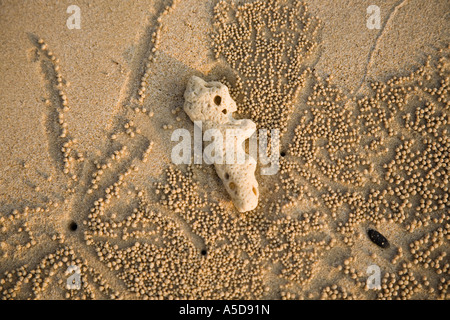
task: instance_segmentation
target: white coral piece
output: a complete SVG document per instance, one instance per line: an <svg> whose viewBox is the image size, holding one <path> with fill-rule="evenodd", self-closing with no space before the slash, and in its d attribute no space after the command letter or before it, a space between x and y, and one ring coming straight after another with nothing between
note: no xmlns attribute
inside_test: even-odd
<svg viewBox="0 0 450 320"><path fill-rule="evenodd" d="M207 82L198 77L194 76L190 79L184 95L185 99L184 109L192 121L202 121L202 130L216 129L221 131L223 137L227 136L226 131L232 129L238 130L239 134L235 136L233 140L226 139L226 144L222 145L223 151L223 159L227 158L227 151L233 150L233 157L237 154L243 154L245 158L243 162L231 163L214 163L218 175L221 179L235 206L239 212L245 212L255 209L258 203L259 192L258 183L255 178L256 160L243 150L243 143L256 131L256 126L254 122L248 119L237 120L233 118L232 113L237 110L236 102L232 99L226 86L219 82Z"/></svg>

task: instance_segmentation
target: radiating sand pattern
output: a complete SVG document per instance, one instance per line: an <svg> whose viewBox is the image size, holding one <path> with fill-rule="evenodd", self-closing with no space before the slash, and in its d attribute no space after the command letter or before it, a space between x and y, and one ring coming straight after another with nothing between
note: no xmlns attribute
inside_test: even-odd
<svg viewBox="0 0 450 320"><path fill-rule="evenodd" d="M30 33L31 63L35 63L46 93L41 102L46 151L53 168L37 173L40 180L28 179L26 184L41 202L29 199L11 203L2 198L0 221L0 298L5 299L38 299L55 298L78 299L381 299L449 299L449 146L449 99L450 47L442 44L410 73L399 69L397 76L384 80L363 79L361 89L353 93L315 70L316 61L327 57L317 54L322 23L299 1L244 1L238 4L225 0L211 6L211 41L208 49L216 65L209 76L227 83L239 106L238 113L250 117L262 128L281 128L284 134L281 143L281 168L277 176L258 176L261 198L259 206L249 213L238 214L211 165L174 166L170 162L170 130L180 127L192 129L192 124L180 108L185 82L195 71L160 49L165 40L165 25L170 17L190 10L189 4L175 1L167 7L164 1L153 1L151 14L138 35L117 106L112 106L117 112L103 140L93 142L98 152L86 152L70 127L72 104L66 70L52 44ZM382 271L381 291L367 288L367 266L377 264ZM68 266L79 266L81 288L67 289ZM376 229L389 240L390 246L383 249L372 243L367 234L369 228ZM165 91L157 86L163 76L154 74L169 67L177 69L177 77L161 83L174 85ZM33 171L24 160L18 167L33 178ZM167 99L171 104L157 104Z"/></svg>

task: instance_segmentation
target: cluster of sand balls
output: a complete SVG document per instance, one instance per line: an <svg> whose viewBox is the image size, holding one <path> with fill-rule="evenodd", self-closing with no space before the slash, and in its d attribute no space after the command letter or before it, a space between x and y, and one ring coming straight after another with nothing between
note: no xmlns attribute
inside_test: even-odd
<svg viewBox="0 0 450 320"><path fill-rule="evenodd" d="M148 78L149 78L152 66L156 59L157 51L160 45L162 28L162 19L170 13L175 9L178 2L178 0L172 0L171 4L166 6L161 14L157 19L157 23L154 31L151 36L151 44L149 47L149 53L147 57L147 61L145 64L145 69L140 81L140 85L138 91L138 102L140 106L143 106L146 96L146 92L148 84ZM145 108L135 107L135 111L142 111L143 113L147 113L147 110Z"/></svg>
<svg viewBox="0 0 450 320"><path fill-rule="evenodd" d="M382 299L401 298L406 299L429 296L444 299L448 295L445 275L449 274L446 248L448 244L448 188L449 170L448 109L449 57L447 48L438 52L444 57L437 57L435 62L429 57L423 66L405 77L395 77L385 82L372 82L369 95L358 99L345 97L340 91L313 73L317 83L307 101L309 106L302 114L285 161L281 161L281 177L286 181L295 181L303 183L303 190L310 190L318 200L315 205L330 211L333 218L341 216L342 209L346 208L345 221L338 221L336 230L344 235L343 242L350 247L364 238L355 230L363 223L369 221L379 227L386 225L401 225L404 232L417 234L433 225L435 229L421 238L398 248L397 254L389 261L394 265L403 265L403 269L387 275L383 281L382 292L375 297ZM338 269L356 281L356 286L363 289L367 276L350 265L354 262L351 257ZM434 270L434 288L426 288L415 280L411 273L420 266L425 270ZM305 167L321 181L314 183L300 171L300 167ZM291 184L286 192L305 193ZM299 198L297 204L304 199Z"/></svg>
<svg viewBox="0 0 450 320"><path fill-rule="evenodd" d="M130 187L125 197L122 192L137 167L132 160L146 160L153 144L133 150L120 149L96 165L88 193L98 189L99 197L88 197L91 210L86 213L84 239L110 274L119 278L127 296L144 299L233 299L266 298L290 299L305 298L306 287L319 277L327 276L322 263L336 247L350 254L335 271L355 286L347 286L331 273L328 284L318 293L322 299L346 299L365 297L384 299L412 299L417 297L449 299L448 229L448 159L450 143L447 137L449 65L446 48L435 65L431 59L407 77L395 77L385 82L372 82L367 96L349 98L327 79L323 80L313 71L304 66L305 59L315 48L316 19L311 17L302 3L295 1L256 0L242 5L221 1L216 5L214 48L217 57L222 56L237 73L236 93L240 95L240 113L248 113L258 125L268 128L285 128L297 90L303 86L307 77L315 81L306 104L301 106L298 126L281 160L280 174L268 181L268 205L243 216L234 212L225 193L219 198L208 193L210 187L197 179L195 168L168 168L163 179L148 188L157 201L147 199L146 190ZM119 294L100 274L75 254L76 249L64 245L68 239L63 233L56 233L51 238L59 248L48 254L32 269L25 265L5 272L0 278L0 297L4 299L46 297L55 278L66 299L120 298ZM357 230L373 224L382 231L393 225L391 243L398 250L368 255L363 249L374 252L378 248ZM361 256L376 260L383 266L381 290L373 291L367 287L365 270L360 270ZM81 268L82 290L64 290L67 276L64 271L71 264ZM126 122L121 133L110 136L113 141L122 133L137 141L138 131L133 122ZM139 101L143 105L150 65L147 66L139 91ZM121 159L126 166L117 166L117 179L112 181L103 174ZM21 213L17 211L9 218L0 218L1 231L9 231L8 220L14 221ZM56 87L63 81L56 66L52 72ZM156 53L161 33L155 33L151 59ZM51 61L56 61L44 43L39 44ZM62 145L69 158L73 151L73 144ZM25 223L21 230L34 237L30 225ZM58 93L62 111L67 105L67 99ZM59 123L64 130L64 117L58 115ZM128 152L140 155L129 161ZM148 113L145 108L137 108L137 112ZM39 207L38 214L48 209ZM279 55L285 51L287 59ZM336 237L329 232L338 231Z"/></svg>
<svg viewBox="0 0 450 320"><path fill-rule="evenodd" d="M86 260L77 259L73 248L66 245L67 236L60 232L56 232L50 239L58 244L59 249L43 257L38 265L32 269L25 265L10 271L6 271L0 281L0 295L2 299L18 299L31 298L36 299L49 297L53 294L68 299L94 299L103 298L116 299L120 298L120 294L112 288L99 272L93 268L88 266ZM103 208L109 204L113 197L119 198L120 187L124 184L125 178L138 169L132 160L123 173L119 173L116 181L102 190L105 196L95 200L89 223L85 222L89 228L85 235L86 245L94 244L93 235L106 236L113 238L117 235L109 230L119 228L124 235L135 237L135 232L127 233L126 227L121 229L122 223L106 225L98 218L104 213ZM28 218L40 215L45 212L50 212L51 207L58 207L58 202L48 201L45 207L38 207L31 209L25 207L23 211L14 210L9 217L0 217L0 223L4 232L12 228L11 224L16 221L27 220L19 227L18 231L27 233L29 238L23 249L29 249L37 244L33 233L28 225ZM101 177L104 170L109 169L114 162L125 156L127 149L126 146L105 159L102 166L99 162L94 163L97 169L94 178ZM81 288L66 288L66 281L70 275L67 270L68 266L77 266L80 272ZM132 226L141 219L133 213L122 226L130 226L131 217L134 219ZM146 148L142 153L141 158L147 157L150 151L151 143ZM137 197L142 196L142 191L135 187ZM53 289L55 285L60 289L56 294ZM91 184L98 186L100 178ZM16 246L17 252L22 252L22 248ZM95 232L88 233L93 228ZM63 203L68 203L66 198Z"/></svg>
<svg viewBox="0 0 450 320"><path fill-rule="evenodd" d="M305 213L296 218L287 217L274 220L270 219L262 212L255 212L244 217L236 217L228 211L220 204L215 204L198 193L199 186L194 180L193 168L191 168L185 173L178 169L168 168L166 184L158 183L156 191L160 198L160 203L173 211L177 212L190 226L193 232L202 238L206 245L208 259L217 259L222 262L223 255L232 253L238 257L244 253L250 258L243 263L251 267L247 276L261 284L260 292L254 291L252 296L262 297L269 290L267 286L263 286L264 280L258 273L264 261L278 262L282 266L280 277L297 283L306 284L314 277L316 264L322 254L334 246L335 240L304 240L309 234L319 234L324 230L321 222L325 217L319 212ZM229 261L227 270L221 270L220 274L226 274L229 282L231 277L237 273L234 267L242 263L241 259ZM242 297L240 293L227 288L225 295L229 297ZM266 246L260 246L263 239L268 242ZM230 246L223 246L223 241L229 242Z"/></svg>
<svg viewBox="0 0 450 320"><path fill-rule="evenodd" d="M148 160L148 158L151 153L152 149L154 145L154 142L152 141L150 141L148 145L144 151L142 157L142 159L141 159L143 163L146 163Z"/></svg>
<svg viewBox="0 0 450 320"><path fill-rule="evenodd" d="M352 112L345 105L346 97L340 89L334 88L326 81L322 81L317 75L313 75L317 82L313 87L313 91L307 99L308 108L301 117L299 125L295 128L294 137L289 149L289 154L300 159L307 168L314 168L317 173L333 181L357 187L362 185L365 180L361 169L369 166L368 161L353 151L360 149L360 134L353 125ZM330 159L324 158L323 154L327 155Z"/></svg>
<svg viewBox="0 0 450 320"><path fill-rule="evenodd" d="M416 264L422 264L425 269L434 268L437 274L450 274L450 264L446 261L447 251L441 251L433 260L432 256L439 247L443 246L445 242L449 240L449 234L450 224L447 222L444 228L440 227L436 230L411 243L410 246L410 252L414 258L413 263ZM448 216L446 220L450 220Z"/></svg>
<svg viewBox="0 0 450 320"><path fill-rule="evenodd" d="M57 123L59 126L58 140L61 145L61 149L63 164L63 172L66 174L70 174L72 179L76 181L77 177L73 172L74 161L78 162L82 162L85 160L83 155L81 152L77 152L74 147L78 141L69 137L68 125L65 119L64 114L70 110L67 96L64 90L64 87L70 85L63 78L60 68L60 62L53 52L49 50L48 46L42 38L37 41L38 48L45 58L42 62L44 75L52 88L50 98L45 100L45 104L48 106L53 106L57 117Z"/></svg>
<svg viewBox="0 0 450 320"><path fill-rule="evenodd" d="M429 66L406 77L371 86L373 93L369 98L349 99L338 89L330 85L328 80L323 81L314 72L310 72L317 82L308 101L307 107L294 136L293 142L281 163L280 186L273 188L271 194L284 193L270 205L277 215L282 217L287 212L293 212L300 201L310 198L310 202L319 209L331 212L332 217L339 216L342 206L347 206L350 210L347 221L337 221L336 229L344 235L343 243L350 247L362 237L355 237L355 227L368 220L378 226L385 224L401 224L406 228L419 215L428 222L418 227L434 224L442 225L446 220L442 211L436 216L436 210L445 210L447 202L445 182L448 178L446 154L447 148L444 135L445 117L437 120L424 138L414 136L409 126L400 127L405 110L409 110L409 99L415 95L420 95L426 90L402 89L397 86L411 86L408 82L421 82L420 78L428 78ZM338 241L311 240L305 241L300 239L313 233L324 231L324 225L318 222L319 214L306 219L308 227L299 219L268 220L258 212L245 218L265 227L249 237L250 243L239 243L241 250L255 258L254 252L259 252L265 259L282 265L280 276L298 285L307 285L316 275L316 266L323 253L332 249ZM232 215L222 209L220 205L206 214L203 208L213 205L197 194L197 188L190 169L185 176L180 170L169 168L166 184L157 183L156 190L162 205L182 216L196 234L202 236L208 248L208 257L218 239L239 237L243 228L210 234L206 229L216 230L219 224L236 226ZM429 292L417 283L409 270L414 265L406 263L409 269L397 271L398 280L392 281L385 280L378 298L411 298ZM448 267L443 261L446 256L442 249L448 240L442 232L434 241L430 252L436 249L437 255L431 261L428 253L416 253L416 260L437 266L438 274L448 273ZM362 293L366 290L367 275L351 265L356 259L350 258L338 269L353 280ZM345 294L330 286L323 295L327 298L344 298ZM396 256L389 261L395 265L409 258L399 246ZM431 119L430 112L436 113L448 107L438 98L436 110L428 107L426 118ZM439 279L438 290L441 298L446 296L447 284ZM424 149L411 151L416 140L423 142ZM255 245L255 240L262 237L267 240L267 246ZM415 196L420 197L417 208L410 199ZM383 159L377 158L380 150L385 152ZM410 182L399 171L411 176ZM443 78L448 77L442 73L435 76ZM360 113L353 111L352 107L359 108ZM330 158L321 157L324 152ZM426 173L426 178L421 176L422 171ZM432 164L437 164L437 170L433 168Z"/></svg>
<svg viewBox="0 0 450 320"><path fill-rule="evenodd" d="M152 243L141 242L135 242L132 246L122 249L108 242L96 242L96 249L99 259L105 263L107 267L119 272L118 277L123 280L128 290L143 299L168 299L179 298L180 296L193 297L199 293L192 290L198 275L198 261L201 257L192 245L183 235L174 222L159 213L149 211L141 205L136 214L147 216L161 240L167 246L159 246Z"/></svg>
<svg viewBox="0 0 450 320"><path fill-rule="evenodd" d="M120 149L116 150L106 159L105 159L103 164L97 163L99 162L94 162L95 165L97 170L94 172L92 174L91 186L87 191L88 194L94 192L92 191L98 189L98 184L106 170L109 168L111 168L115 161L119 161L124 157L128 155L128 150L126 145L122 145Z"/></svg>
<svg viewBox="0 0 450 320"><path fill-rule="evenodd" d="M296 208L300 202L305 201L310 202L316 206L319 206L319 201L317 197L310 192L308 187L304 185L303 180L307 181L316 188L320 189L325 186L315 174L296 163L282 158L280 161L280 184L277 183L270 193L274 195L274 200L268 203L269 211L270 212L276 215L283 215L291 210Z"/></svg>
<svg viewBox="0 0 450 320"><path fill-rule="evenodd" d="M44 205L31 208L26 206L21 210L13 209L11 213L7 216L0 216L0 250L1 258L7 259L20 254L29 249L33 248L38 244L38 240L33 230L31 229L33 224L32 220L33 218L50 212L52 208L58 207L58 203L54 203L53 201L49 201Z"/></svg>
<svg viewBox="0 0 450 320"><path fill-rule="evenodd" d="M401 269L396 273L386 273L381 282L381 288L377 294L377 298L384 300L399 299L408 300L413 298L415 294L419 293L422 291L426 291L430 294L434 292L434 289L429 287L429 283L425 276L424 281L422 281L414 276L414 273L411 269L412 266L411 263L402 263Z"/></svg>
<svg viewBox="0 0 450 320"><path fill-rule="evenodd" d="M301 237L307 236L310 232L319 232L324 230L325 225L322 221L326 218L319 212L314 212L306 213L306 212L297 217L294 218L290 216L286 216L285 218L275 220L273 224L268 228L267 235L274 241L281 241L286 240L290 242L294 242L296 238Z"/></svg>
<svg viewBox="0 0 450 320"><path fill-rule="evenodd" d="M276 262L280 262L284 267L281 272L281 276L287 280L291 281L300 286L308 284L317 274L317 269L316 267L325 252L331 249L331 246L324 240L317 241L310 240L302 242L294 242L296 246L286 247L290 249L285 251L278 260L276 256L273 261ZM305 250L306 247L310 250Z"/></svg>
<svg viewBox="0 0 450 320"><path fill-rule="evenodd" d="M214 51L216 58L223 57L237 75L236 86L240 88L239 96L234 97L238 102L238 113L249 115L258 126L264 128L278 128L282 133L286 131L288 117L292 111L292 103L300 88L304 87L306 70L304 63L317 46L316 35L320 20L310 15L306 6L300 1L293 1L283 2L276 0L265 1L259 0L238 5L233 2L222 0L214 7L214 24L216 32L213 36Z"/></svg>
<svg viewBox="0 0 450 320"><path fill-rule="evenodd" d="M115 299L119 298L120 294L112 289L105 281L101 275L92 268L87 266L86 262L76 257L74 250L69 246L62 246L40 260L36 267L31 268L26 264L10 271L6 271L0 281L0 290L2 299L17 299L46 298L46 294L55 278L60 288L66 288L67 276L66 271L71 266L77 266L80 272L80 290L64 289L64 297L68 299L96 299L99 293L104 297ZM28 287L31 289L26 292L20 291L24 287ZM88 274L93 277L92 282L87 281ZM93 283L96 285L94 289Z"/></svg>
<svg viewBox="0 0 450 320"><path fill-rule="evenodd" d="M431 134L435 137L438 137L439 132L438 131L440 127L448 125L448 113L436 114L436 107L432 102L427 102L424 108L416 110L414 114L415 120L412 119L413 114L408 113L404 116L405 124L406 128L411 129L420 133L424 135L427 134Z"/></svg>
<svg viewBox="0 0 450 320"><path fill-rule="evenodd" d="M363 280L364 276L362 272L358 270L354 267L351 265L356 261L356 257L350 257L346 259L345 258L343 265L338 265L337 270L342 272L353 280L357 286L361 287L365 287L365 282L361 280L362 278Z"/></svg>
<svg viewBox="0 0 450 320"><path fill-rule="evenodd" d="M282 291L280 292L281 298L281 300L294 300L298 297L297 296L296 294L291 292Z"/></svg>
<svg viewBox="0 0 450 320"><path fill-rule="evenodd" d="M94 202L87 219L83 222L92 231L84 236L88 244L92 244L92 235L104 236L108 236L113 238L117 237L117 233L113 230L125 226L129 226L131 222L118 223L105 221L102 217L105 215L106 208L114 198L119 199L120 195L121 187L126 184L124 179L133 172L138 171L138 167L132 164L123 174L119 174L117 180L104 189L105 194L96 200ZM135 193L138 197L142 196L142 192L136 187Z"/></svg>
<svg viewBox="0 0 450 320"><path fill-rule="evenodd" d="M321 295L321 299L324 300L353 300L353 297L351 293L348 293L346 289L335 284L333 285L324 287L322 290Z"/></svg>
<svg viewBox="0 0 450 320"><path fill-rule="evenodd" d="M193 174L192 170L189 170L185 177L179 170L170 166L167 170L168 179L166 184L156 183L156 195L160 194L160 200L162 204L167 206L172 211L176 213L184 211L186 207L193 209L201 204L201 199L197 199L195 196L195 191L199 185L192 183L192 178ZM172 187L176 184L177 188Z"/></svg>
<svg viewBox="0 0 450 320"><path fill-rule="evenodd" d="M372 94L360 99L348 98L335 88L315 75L317 84L313 88L313 92L307 99L309 107L303 113L288 152L288 162L282 162L282 175L292 180L301 178L317 190L315 194L321 198L325 206L335 215L342 205L349 205L351 209L347 223L340 223L339 229L344 233L351 233L354 227L365 220L369 220L378 225L382 222L403 223L410 232L433 223L443 223L441 215L447 206L448 200L448 153L449 143L446 134L447 117L445 110L449 107L444 97L448 80L448 71L436 67L428 60L424 66L413 72L409 76L391 79L385 83L373 82L371 86ZM290 162L298 162L318 177L322 183L314 185L299 174L297 167ZM432 89L427 80L439 86ZM417 107L416 101L420 101L424 107ZM440 93L438 97L429 92ZM440 58L440 66L444 63ZM294 179L291 172L295 172Z"/></svg>
<svg viewBox="0 0 450 320"><path fill-rule="evenodd" d="M239 267L235 269L235 261L227 254L217 253L221 259L228 259L228 263L222 260L216 261L214 248L208 248L208 251L195 248L190 240L175 221L166 214L149 209L149 204L142 194L138 205L130 216L117 223L130 228L143 227L139 232L129 232L124 240L135 240L134 245L122 249L106 241L91 240L94 244L100 260L105 262L107 267L119 272L119 278L123 280L129 291L133 292L137 297L144 299L210 298L230 297L239 293L243 298L246 288L239 285L245 282L240 278L229 284L229 290L223 291L223 287L210 285L217 280L217 271L212 268L216 266L223 266L223 281L229 281L230 271L236 272L244 267L245 263L241 260ZM190 177L182 177L181 172L173 171L172 176L178 173L178 177L173 177L175 182L181 180L188 181ZM136 242L142 235L146 236L141 238L143 242ZM196 231L204 226L195 227ZM90 222L96 217L90 216ZM98 233L92 235L95 239ZM98 231L98 225L94 232ZM250 278L248 282L255 280Z"/></svg>

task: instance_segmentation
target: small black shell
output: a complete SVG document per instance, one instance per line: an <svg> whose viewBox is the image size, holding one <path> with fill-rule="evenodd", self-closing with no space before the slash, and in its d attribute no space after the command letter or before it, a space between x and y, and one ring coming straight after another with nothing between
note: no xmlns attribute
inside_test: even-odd
<svg viewBox="0 0 450 320"><path fill-rule="evenodd" d="M368 229L368 235L371 241L380 247L384 248L388 248L389 246L389 242L382 234L377 231L372 229Z"/></svg>

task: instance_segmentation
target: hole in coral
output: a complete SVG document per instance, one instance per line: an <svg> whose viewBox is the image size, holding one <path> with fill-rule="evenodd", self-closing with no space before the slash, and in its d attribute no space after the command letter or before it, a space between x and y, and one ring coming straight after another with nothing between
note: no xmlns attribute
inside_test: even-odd
<svg viewBox="0 0 450 320"><path fill-rule="evenodd" d="M77 223L73 221L69 224L69 230L72 231L76 231L78 227Z"/></svg>
<svg viewBox="0 0 450 320"><path fill-rule="evenodd" d="M214 102L215 104L219 106L221 103L222 99L221 97L217 95L216 97L215 95Z"/></svg>
<svg viewBox="0 0 450 320"><path fill-rule="evenodd" d="M235 190L236 186L237 185L233 182L231 182L229 183L229 187L231 190Z"/></svg>
<svg viewBox="0 0 450 320"><path fill-rule="evenodd" d="M252 190L255 195L257 195L257 191L255 187L252 187Z"/></svg>
<svg viewBox="0 0 450 320"><path fill-rule="evenodd" d="M227 173L225 173L225 179L228 180L229 178L229 174Z"/></svg>
<svg viewBox="0 0 450 320"><path fill-rule="evenodd" d="M225 109L223 109L222 112L223 114L227 114L227 110Z"/></svg>

